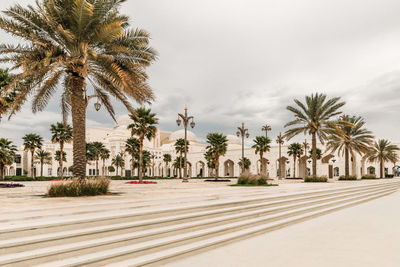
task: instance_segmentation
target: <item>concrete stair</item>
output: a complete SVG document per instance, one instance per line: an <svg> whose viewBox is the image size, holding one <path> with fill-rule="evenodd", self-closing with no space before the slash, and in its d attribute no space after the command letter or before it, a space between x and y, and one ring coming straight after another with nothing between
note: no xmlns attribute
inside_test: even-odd
<svg viewBox="0 0 400 267"><path fill-rule="evenodd" d="M224 201L210 201L193 205L185 204L179 207L155 208L144 210L116 209L113 213L101 211L87 215L78 212L64 213L48 219L37 214L30 214L30 220L18 221L11 225L5 222L0 224L0 266L105 266L130 266L157 265L162 262L220 245L277 229L390 194L398 190L400 182L394 181L371 185L357 186L296 194L267 197L257 194L236 200Z"/></svg>

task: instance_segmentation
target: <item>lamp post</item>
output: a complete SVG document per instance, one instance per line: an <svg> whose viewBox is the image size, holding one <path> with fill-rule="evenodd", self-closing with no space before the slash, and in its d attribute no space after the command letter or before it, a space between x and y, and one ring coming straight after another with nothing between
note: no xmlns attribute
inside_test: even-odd
<svg viewBox="0 0 400 267"><path fill-rule="evenodd" d="M261 130L266 132L266 138L268 138L268 131L271 131L271 125L270 127L267 123L266 125L262 126Z"/></svg>
<svg viewBox="0 0 400 267"><path fill-rule="evenodd" d="M185 133L184 139L185 143L184 156L184 175L183 182L188 182L187 171L187 128L190 120L191 120L190 125L191 129L195 127L194 117L192 116L188 116L187 111L187 107L185 107L185 113L183 114L178 113L178 118L176 121L178 126L180 126L183 120L184 131Z"/></svg>
<svg viewBox="0 0 400 267"><path fill-rule="evenodd" d="M237 136L242 138L242 172L243 174L245 169L244 166L244 140L245 136L247 138L249 137L248 128L247 130L244 126L244 122L242 122L242 126L240 127L238 127Z"/></svg>

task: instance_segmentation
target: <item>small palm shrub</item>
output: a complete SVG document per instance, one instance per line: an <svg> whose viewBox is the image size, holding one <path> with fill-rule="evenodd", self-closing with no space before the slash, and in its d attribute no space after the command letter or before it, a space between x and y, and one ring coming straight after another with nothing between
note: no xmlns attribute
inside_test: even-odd
<svg viewBox="0 0 400 267"><path fill-rule="evenodd" d="M347 176L349 177L344 176L340 176L338 180L342 181L351 180L357 180L357 176Z"/></svg>
<svg viewBox="0 0 400 267"><path fill-rule="evenodd" d="M48 190L47 197L71 197L88 196L105 195L109 193L109 188L110 180L106 178L99 178L97 179L88 179L81 182L77 179L73 179L72 181L68 182L60 182L51 184Z"/></svg>
<svg viewBox="0 0 400 267"><path fill-rule="evenodd" d="M363 179L377 179L376 175L368 174L369 175L364 175L360 178Z"/></svg>
<svg viewBox="0 0 400 267"><path fill-rule="evenodd" d="M237 185L243 185L260 186L267 185L267 177L263 175L258 175L246 174L242 174L238 179Z"/></svg>
<svg viewBox="0 0 400 267"><path fill-rule="evenodd" d="M325 176L307 176L304 180L304 182L312 183L319 182L327 182L328 180L329 179Z"/></svg>

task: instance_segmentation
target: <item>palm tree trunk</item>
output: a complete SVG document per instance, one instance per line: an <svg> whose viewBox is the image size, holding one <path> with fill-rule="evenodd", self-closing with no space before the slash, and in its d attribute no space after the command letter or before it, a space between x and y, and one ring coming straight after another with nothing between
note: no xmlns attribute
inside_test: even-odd
<svg viewBox="0 0 400 267"><path fill-rule="evenodd" d="M282 166L281 161L282 163L281 156L281 142L279 142L279 161L278 165L279 167L279 171L278 173L279 179L282 179L282 176L281 173L282 175L281 164Z"/></svg>
<svg viewBox="0 0 400 267"><path fill-rule="evenodd" d="M218 179L219 175L219 155L216 155L215 161L216 173L216 179ZM243 164L243 168L244 170L244 166Z"/></svg>
<svg viewBox="0 0 400 267"><path fill-rule="evenodd" d="M131 158L132 158L131 161L131 175L133 179L134 176L134 156L132 153Z"/></svg>
<svg viewBox="0 0 400 267"><path fill-rule="evenodd" d="M41 161L41 173L40 171L41 175L39 176L43 177L43 161Z"/></svg>
<svg viewBox="0 0 400 267"><path fill-rule="evenodd" d="M312 173L314 177L317 175L317 155L316 138L316 133L314 132L312 132Z"/></svg>
<svg viewBox="0 0 400 267"><path fill-rule="evenodd" d="M34 150L31 150L31 177L34 178L35 178L34 171Z"/></svg>
<svg viewBox="0 0 400 267"><path fill-rule="evenodd" d="M61 169L60 176L62 180L64 175L63 172L63 154L64 144L61 140L60 145L60 159L59 161L60 171Z"/></svg>
<svg viewBox="0 0 400 267"><path fill-rule="evenodd" d="M294 161L293 176L294 179L296 176L296 161L297 157L295 154L293 157Z"/></svg>
<svg viewBox="0 0 400 267"><path fill-rule="evenodd" d="M143 163L143 139L145 138L141 137L140 139L139 154L139 171L138 169L139 182L141 183L143 178L143 174L142 170L143 166L142 167Z"/></svg>
<svg viewBox="0 0 400 267"><path fill-rule="evenodd" d="M179 178L182 178L182 152L180 152L180 159L179 174Z"/></svg>
<svg viewBox="0 0 400 267"><path fill-rule="evenodd" d="M118 165L116 165L116 176L118 176Z"/></svg>
<svg viewBox="0 0 400 267"><path fill-rule="evenodd" d="M73 173L75 177L82 181L86 178L86 115L86 110L85 85L84 78L77 74L73 73L71 75L71 84L72 88L71 101L72 121L73 125Z"/></svg>
<svg viewBox="0 0 400 267"><path fill-rule="evenodd" d="M105 159L101 160L103 161L102 168L102 176L105 177Z"/></svg>
<svg viewBox="0 0 400 267"><path fill-rule="evenodd" d="M350 173L349 175L349 152L348 148L345 148L345 177L349 177Z"/></svg>
<svg viewBox="0 0 400 267"><path fill-rule="evenodd" d="M383 178L384 167L384 163L382 162L384 162L382 158L380 161L380 178Z"/></svg>
<svg viewBox="0 0 400 267"><path fill-rule="evenodd" d="M4 178L4 164L0 162L0 180L3 180Z"/></svg>
<svg viewBox="0 0 400 267"><path fill-rule="evenodd" d="M96 167L95 176L98 176L98 159L96 158L95 164L96 162Z"/></svg>

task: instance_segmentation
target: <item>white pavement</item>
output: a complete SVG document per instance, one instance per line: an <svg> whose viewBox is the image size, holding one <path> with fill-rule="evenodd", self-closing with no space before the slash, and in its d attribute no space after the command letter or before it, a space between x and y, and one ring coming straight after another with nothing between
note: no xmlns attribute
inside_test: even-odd
<svg viewBox="0 0 400 267"><path fill-rule="evenodd" d="M400 265L400 192L391 195L304 222L258 236L230 244L164 265L170 267L219 266L217 267L256 266L283 267L289 266L304 267L354 267L396 267Z"/></svg>

